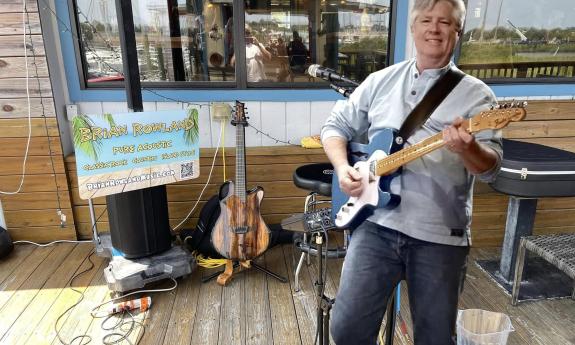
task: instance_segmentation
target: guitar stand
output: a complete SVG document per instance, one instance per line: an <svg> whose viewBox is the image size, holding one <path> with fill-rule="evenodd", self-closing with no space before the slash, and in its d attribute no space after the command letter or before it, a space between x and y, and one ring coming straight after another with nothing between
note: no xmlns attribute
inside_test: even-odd
<svg viewBox="0 0 575 345"><path fill-rule="evenodd" d="M227 260L225 269L221 271L213 273L207 276L202 278L202 282L205 283L217 277L217 281L219 285L225 286L232 278L234 271L237 267L241 267L240 272L244 269L254 268L278 280L283 283L287 283L288 279L277 274L258 264L251 261L244 261L240 262L231 260Z"/></svg>

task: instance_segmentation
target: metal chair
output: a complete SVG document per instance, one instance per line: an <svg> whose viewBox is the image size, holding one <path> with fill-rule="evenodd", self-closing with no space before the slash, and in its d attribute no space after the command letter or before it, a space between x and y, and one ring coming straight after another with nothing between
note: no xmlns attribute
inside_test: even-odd
<svg viewBox="0 0 575 345"><path fill-rule="evenodd" d="M575 232L568 234L557 234L545 235L527 236L521 238L516 262L515 273L512 292L512 305L517 305L526 254L526 249L538 255L565 273L570 277L575 280ZM572 297L575 301L575 282Z"/></svg>

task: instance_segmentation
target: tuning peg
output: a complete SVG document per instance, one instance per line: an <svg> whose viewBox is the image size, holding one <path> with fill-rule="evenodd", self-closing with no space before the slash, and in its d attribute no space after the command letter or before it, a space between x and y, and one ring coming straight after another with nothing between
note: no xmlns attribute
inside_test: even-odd
<svg viewBox="0 0 575 345"><path fill-rule="evenodd" d="M529 102L525 101L523 102L519 105L523 108L527 107L528 103Z"/></svg>

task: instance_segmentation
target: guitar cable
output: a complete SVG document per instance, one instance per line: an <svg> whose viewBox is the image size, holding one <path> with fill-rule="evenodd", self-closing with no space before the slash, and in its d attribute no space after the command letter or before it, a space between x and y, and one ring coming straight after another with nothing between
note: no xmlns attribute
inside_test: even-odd
<svg viewBox="0 0 575 345"><path fill-rule="evenodd" d="M176 226L171 230L173 231L177 230L190 216L198 205L205 190L209 184L216 161L219 148L222 147L222 156L224 167L224 182L225 180L225 169L225 150L222 139L225 135L225 130L224 121L219 121L221 126L220 134L214 155L212 161L212 163L208 177L208 178L196 202L186 217ZM222 266L226 264L227 260L225 259L215 259L208 257L206 257L194 251L192 254L194 257L198 266L206 268L214 268ZM183 241L185 245L188 240L192 240L192 236L186 236Z"/></svg>
<svg viewBox="0 0 575 345"><path fill-rule="evenodd" d="M212 162L206 183L204 185L196 202L192 208L182 221L173 228L172 231L176 231L179 228L187 221L194 211L199 203L206 189L210 182L213 171L216 161L220 146L223 131L220 131L220 135L217 143L215 152L213 157ZM223 128L223 124L222 122L222 126Z"/></svg>

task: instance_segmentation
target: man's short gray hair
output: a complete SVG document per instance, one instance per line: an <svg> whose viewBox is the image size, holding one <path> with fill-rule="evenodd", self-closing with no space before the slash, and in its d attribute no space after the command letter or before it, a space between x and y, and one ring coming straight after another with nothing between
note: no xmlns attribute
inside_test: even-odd
<svg viewBox="0 0 575 345"><path fill-rule="evenodd" d="M465 5L463 0L415 0L413 7L410 13L410 25L413 25L417 16L421 11L428 10L432 9L438 2L445 1L453 6L453 11L452 16L456 23L459 32L462 30L466 12Z"/></svg>

